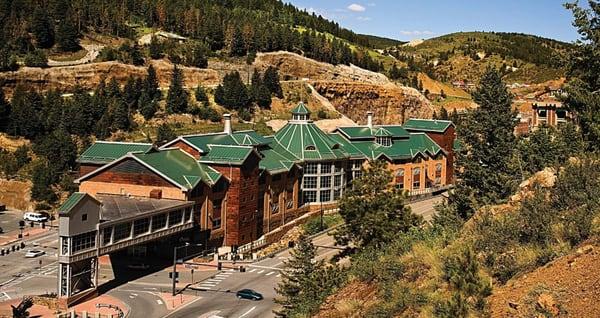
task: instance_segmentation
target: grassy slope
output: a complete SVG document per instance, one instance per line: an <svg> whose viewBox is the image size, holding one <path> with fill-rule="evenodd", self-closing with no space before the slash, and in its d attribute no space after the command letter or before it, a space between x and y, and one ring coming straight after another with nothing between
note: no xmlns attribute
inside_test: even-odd
<svg viewBox="0 0 600 318"><path fill-rule="evenodd" d="M532 59L516 58L511 56L517 55L516 48L534 47L538 51L559 56L565 54L571 48L570 44L557 41L529 35L481 32L460 32L429 39L414 47L408 46L395 47L401 52L431 62L445 52L451 52L448 61L443 62L434 69L440 77L445 77L448 81L465 79L475 83L484 69L490 64L496 67L500 67L504 64L512 66L515 62L518 66L518 71L510 72L504 78L509 82L518 82L537 83L564 76L564 70L545 64L536 65ZM467 56L463 56L463 50L468 47L473 48L477 51L487 52L487 56L483 60L475 61ZM489 52L499 52L508 48L509 52L504 59L498 54Z"/></svg>

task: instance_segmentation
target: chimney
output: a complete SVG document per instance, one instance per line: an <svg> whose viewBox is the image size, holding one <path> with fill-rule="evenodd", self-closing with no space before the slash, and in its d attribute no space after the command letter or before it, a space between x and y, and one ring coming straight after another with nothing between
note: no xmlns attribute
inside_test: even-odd
<svg viewBox="0 0 600 318"><path fill-rule="evenodd" d="M231 134L232 134L231 121L231 114L227 114L229 113L223 115L224 121L224 133Z"/></svg>
<svg viewBox="0 0 600 318"><path fill-rule="evenodd" d="M372 111L368 111L367 114L367 126L370 128L374 127L373 126L373 113Z"/></svg>

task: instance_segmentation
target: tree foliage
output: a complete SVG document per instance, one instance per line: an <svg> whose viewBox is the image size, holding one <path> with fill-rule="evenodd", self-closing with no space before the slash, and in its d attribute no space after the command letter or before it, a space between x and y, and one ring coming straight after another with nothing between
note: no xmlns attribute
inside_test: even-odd
<svg viewBox="0 0 600 318"><path fill-rule="evenodd" d="M246 86L241 79L239 72L235 71L225 75L222 83L215 89L215 102L229 109L241 110L250 105L251 97Z"/></svg>
<svg viewBox="0 0 600 318"><path fill-rule="evenodd" d="M339 202L340 214L345 222L335 233L336 243L346 247L350 243L359 248L364 248L369 246L382 247L392 241L398 234L422 223L422 218L412 213L409 207L405 205L403 191L391 185L392 177L391 173L386 169L387 162L378 160L370 163L370 167L365 169L362 176L352 181L352 187L348 188Z"/></svg>
<svg viewBox="0 0 600 318"><path fill-rule="evenodd" d="M187 91L183 88L183 76L182 72L180 68L174 65L173 73L166 101L166 109L168 113L185 113L188 109L188 95Z"/></svg>

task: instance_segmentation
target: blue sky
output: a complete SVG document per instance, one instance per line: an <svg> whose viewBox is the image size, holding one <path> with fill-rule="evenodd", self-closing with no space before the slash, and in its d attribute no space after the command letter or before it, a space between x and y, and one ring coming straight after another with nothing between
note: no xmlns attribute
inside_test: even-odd
<svg viewBox="0 0 600 318"><path fill-rule="evenodd" d="M572 14L563 7L564 0L366 0L362 1L326 0L284 0L309 11L313 11L335 21L355 32L383 36L403 40L407 40L434 37L458 31L494 31L527 33L569 42L578 39L578 34L572 24Z"/></svg>

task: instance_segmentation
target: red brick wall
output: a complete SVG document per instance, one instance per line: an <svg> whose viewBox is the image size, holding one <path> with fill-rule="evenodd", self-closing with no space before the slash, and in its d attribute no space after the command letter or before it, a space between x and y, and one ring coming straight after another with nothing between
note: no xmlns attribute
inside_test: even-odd
<svg viewBox="0 0 600 318"><path fill-rule="evenodd" d="M87 181L111 183L127 184L151 186L164 187L176 187L160 176L139 164L132 159L127 159L122 162L85 180ZM125 164L129 164L138 168L140 172L125 172L118 168Z"/></svg>
<svg viewBox="0 0 600 318"><path fill-rule="evenodd" d="M228 246L245 244L257 239L257 233L258 221L256 215L259 190L258 183L259 167L258 169L259 158L256 156L252 156L241 166L210 165L225 176L230 182L226 198L228 199L224 203L226 210L224 226L225 236L223 244Z"/></svg>
<svg viewBox="0 0 600 318"><path fill-rule="evenodd" d="M104 165L98 164L80 164L79 169L79 175L80 177L85 175L97 169Z"/></svg>
<svg viewBox="0 0 600 318"><path fill-rule="evenodd" d="M190 146L186 143L182 141L178 141L170 146L170 147L179 148L184 151L193 156L196 158L200 158L200 154L197 150Z"/></svg>
<svg viewBox="0 0 600 318"><path fill-rule="evenodd" d="M453 148L455 137L455 128L451 125L444 133L426 132L426 134L448 153L447 162L446 176L447 184L453 183L454 157L454 153Z"/></svg>

